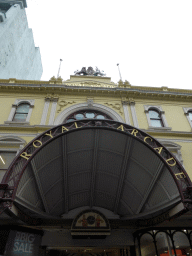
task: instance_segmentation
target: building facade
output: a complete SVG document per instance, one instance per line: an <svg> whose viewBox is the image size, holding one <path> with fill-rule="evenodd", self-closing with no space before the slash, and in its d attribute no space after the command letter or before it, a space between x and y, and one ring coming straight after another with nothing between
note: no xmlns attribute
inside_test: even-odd
<svg viewBox="0 0 192 256"><path fill-rule="evenodd" d="M12 252L32 253L32 246L25 235L17 235L22 233L31 235L38 246L39 255L93 255L97 254L104 255L192 255L191 192L191 181L192 177L191 164L192 140L192 91L183 89L157 88L133 86L127 81L116 84L109 78L97 74L76 73L66 81L53 77L48 81L8 79L0 81L1 112L0 125L0 190L1 210L0 221L3 232L8 234L2 246L2 255L17 255ZM16 241L14 245L9 244L10 236ZM25 247L19 242L25 242Z"/></svg>
<svg viewBox="0 0 192 256"><path fill-rule="evenodd" d="M33 36L32 29L28 28L28 24L25 9L27 5L25 0L1 0L0 3L0 79L7 79L11 78L31 80L39 80L41 77L43 71L42 67L40 51L38 47L35 47Z"/></svg>

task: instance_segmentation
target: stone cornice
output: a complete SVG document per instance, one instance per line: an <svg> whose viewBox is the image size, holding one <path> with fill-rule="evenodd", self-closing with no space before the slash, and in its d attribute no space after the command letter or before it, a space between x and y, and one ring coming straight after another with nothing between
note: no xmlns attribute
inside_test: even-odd
<svg viewBox="0 0 192 256"><path fill-rule="evenodd" d="M57 82L53 84L48 81L24 80L20 80L9 78L11 79L0 79L0 91L3 92L7 90L10 92L11 90L15 92L16 91L25 93L26 92L33 92L37 93L37 92L41 93L46 92L46 93L53 92L58 93L62 92L73 93L80 93L84 94L89 93L93 94L97 93L97 95L101 94L111 96L124 96L122 97L130 96L128 97L147 98L152 97L156 99L177 100L192 100L192 90L176 89L167 88L163 87L159 88L153 87L145 87L131 86L128 88L120 87L116 86L111 83L106 83L106 86L102 86L103 83L101 83L101 87L99 86L94 87L94 82L91 87L85 84L80 86L73 85L69 85L73 82L69 82L57 83Z"/></svg>

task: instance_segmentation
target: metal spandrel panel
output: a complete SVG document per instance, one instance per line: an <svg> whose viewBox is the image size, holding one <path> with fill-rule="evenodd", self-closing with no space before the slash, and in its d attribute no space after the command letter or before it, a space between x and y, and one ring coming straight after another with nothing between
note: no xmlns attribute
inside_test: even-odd
<svg viewBox="0 0 192 256"><path fill-rule="evenodd" d="M120 154L124 154L125 147L126 143L126 140L127 136L123 134L119 133L117 134L116 132L112 131L105 130L101 130L100 132L99 145L99 149L113 151L111 152L116 152ZM130 138L130 142L132 140L131 136Z"/></svg>
<svg viewBox="0 0 192 256"><path fill-rule="evenodd" d="M132 154L131 158L135 159L140 165L149 170L147 171L152 174L153 176L156 171L157 167L159 164L161 160L158 157L151 149L146 147L145 145L138 141L135 141L135 142L132 149Z"/></svg>
<svg viewBox="0 0 192 256"><path fill-rule="evenodd" d="M133 214L134 213L135 213L139 206L143 198L143 196L136 187L133 187L131 183L128 183L126 181L122 191L122 194L120 202L127 206L128 210L130 208ZM124 214L126 214L125 212Z"/></svg>
<svg viewBox="0 0 192 256"><path fill-rule="evenodd" d="M45 193L58 181L62 179L62 171L61 158L55 160L51 162L44 167L45 168L40 169L37 173L39 179L43 190L43 193Z"/></svg>
<svg viewBox="0 0 192 256"><path fill-rule="evenodd" d="M110 195L99 191L95 191L95 206L102 207L109 210L113 211L114 207L115 199L115 197L113 197Z"/></svg>
<svg viewBox="0 0 192 256"><path fill-rule="evenodd" d="M42 168L42 166L46 165L54 159L59 156L61 156L61 139L60 137L45 146L42 151L41 149L36 156L34 158L35 164L37 169L38 169Z"/></svg>
<svg viewBox="0 0 192 256"><path fill-rule="evenodd" d="M100 172L97 172L97 176L95 184L95 190L103 192L105 192L110 195L115 197L117 192L118 180L117 178Z"/></svg>
<svg viewBox="0 0 192 256"><path fill-rule="evenodd" d="M80 193L69 196L69 210L71 210L82 206L86 206L89 205L90 201L90 192L88 191L86 192Z"/></svg>
<svg viewBox="0 0 192 256"><path fill-rule="evenodd" d="M85 172L70 176L69 178L68 176L68 188L69 194L76 193L78 193L80 191L87 190L85 191L90 190L91 182L91 172L89 171L90 172Z"/></svg>
<svg viewBox="0 0 192 256"><path fill-rule="evenodd" d="M97 163L97 170L100 172L108 173L117 177L118 177L121 171L123 160L123 156L115 154L115 153L108 152L99 150L98 154Z"/></svg>
<svg viewBox="0 0 192 256"><path fill-rule="evenodd" d="M144 195L144 194L147 190L150 183L153 177L152 176L148 171L149 170L145 169L140 165L131 160L128 166L127 172L125 178L126 176L125 181L127 181L132 184L133 188L134 186L136 190L139 191L140 194Z"/></svg>
<svg viewBox="0 0 192 256"><path fill-rule="evenodd" d="M71 133L67 135L67 149L68 153L78 150L85 149L92 149L94 146L94 142L95 130L91 130L91 129L89 130L79 130L79 131L75 133Z"/></svg>
<svg viewBox="0 0 192 256"><path fill-rule="evenodd" d="M68 174L69 176L75 173L79 173L81 171L88 171L92 170L93 160L93 150L82 150L82 149L77 152L76 152L69 154L68 155L67 163L68 167Z"/></svg>

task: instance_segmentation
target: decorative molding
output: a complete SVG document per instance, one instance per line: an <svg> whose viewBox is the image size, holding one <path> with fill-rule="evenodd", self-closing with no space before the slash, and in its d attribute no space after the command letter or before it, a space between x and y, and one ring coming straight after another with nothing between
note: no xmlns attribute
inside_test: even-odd
<svg viewBox="0 0 192 256"><path fill-rule="evenodd" d="M93 103L93 105L90 109L88 106L87 102L83 103L81 103L73 105L67 108L59 114L55 120L54 125L58 125L62 123L67 117L68 116L74 112L81 110L86 109L98 110L103 112L110 116L113 120L121 122L124 122L123 118L115 111L112 109L104 105L96 103Z"/></svg>
<svg viewBox="0 0 192 256"><path fill-rule="evenodd" d="M121 114L123 113L122 108L120 103L110 103L106 102L103 104L105 104L119 111L120 115Z"/></svg>
<svg viewBox="0 0 192 256"><path fill-rule="evenodd" d="M74 101L65 100L61 100L58 102L59 108L57 111L59 113L62 109L63 108L69 104L77 103Z"/></svg>
<svg viewBox="0 0 192 256"><path fill-rule="evenodd" d="M89 108L93 107L93 98L87 98L87 104Z"/></svg>

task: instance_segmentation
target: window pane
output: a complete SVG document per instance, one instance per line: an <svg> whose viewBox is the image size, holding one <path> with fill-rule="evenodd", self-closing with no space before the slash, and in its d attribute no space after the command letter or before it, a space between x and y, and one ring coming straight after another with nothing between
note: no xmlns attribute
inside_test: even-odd
<svg viewBox="0 0 192 256"><path fill-rule="evenodd" d="M156 127L162 127L162 125L161 120L151 120L151 126Z"/></svg>
<svg viewBox="0 0 192 256"><path fill-rule="evenodd" d="M100 119L104 119L106 118L102 115L97 115L97 117L95 118Z"/></svg>
<svg viewBox="0 0 192 256"><path fill-rule="evenodd" d="M192 122L192 112L189 112L189 117Z"/></svg>
<svg viewBox="0 0 192 256"><path fill-rule="evenodd" d="M14 121L22 121L22 122L26 120L28 114L15 114L15 116L13 120Z"/></svg>
<svg viewBox="0 0 192 256"><path fill-rule="evenodd" d="M14 158L16 154L15 152L0 152L0 169L7 169Z"/></svg>
<svg viewBox="0 0 192 256"><path fill-rule="evenodd" d="M153 110L150 110L149 113L149 117L152 118L156 118L160 119L160 116L158 112Z"/></svg>
<svg viewBox="0 0 192 256"><path fill-rule="evenodd" d="M77 120L83 119L84 117L84 115L82 114L76 114L75 117Z"/></svg>
<svg viewBox="0 0 192 256"><path fill-rule="evenodd" d="M93 113L86 113L86 118L94 118L95 114Z"/></svg>
<svg viewBox="0 0 192 256"><path fill-rule="evenodd" d="M22 104L18 106L16 110L16 113L28 113L29 112L29 108L30 108L29 104Z"/></svg>

